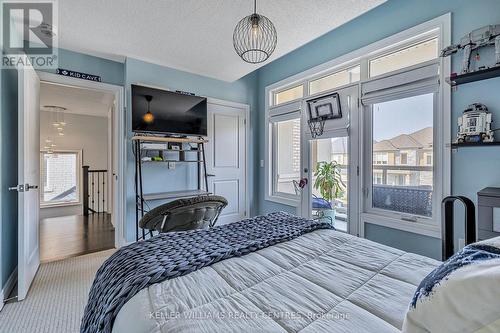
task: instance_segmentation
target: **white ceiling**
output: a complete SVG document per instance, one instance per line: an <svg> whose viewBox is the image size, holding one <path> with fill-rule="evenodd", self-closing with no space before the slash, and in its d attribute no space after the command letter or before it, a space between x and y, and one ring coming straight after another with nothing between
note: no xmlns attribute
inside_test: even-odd
<svg viewBox="0 0 500 333"><path fill-rule="evenodd" d="M42 82L40 88L40 109L43 111L50 111L44 106L51 105L59 106L67 108L66 112L69 113L85 115L89 116L108 117L109 111L114 101L114 95L112 94L101 91L46 83Z"/></svg>
<svg viewBox="0 0 500 333"><path fill-rule="evenodd" d="M232 43L233 29L239 20L253 11L253 0L247 0L65 0L59 2L59 11L58 34L60 47L84 53L99 55L115 60L123 61L126 56L178 69L227 81L234 81L263 65L253 65L243 62L235 53ZM284 55L386 1L379 0L257 0L257 12L270 18L275 25L278 35L278 42L275 52L267 62Z"/></svg>

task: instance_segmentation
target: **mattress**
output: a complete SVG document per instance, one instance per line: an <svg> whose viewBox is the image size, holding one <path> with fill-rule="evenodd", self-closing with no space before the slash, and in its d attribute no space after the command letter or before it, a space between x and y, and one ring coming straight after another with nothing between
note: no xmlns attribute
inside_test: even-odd
<svg viewBox="0 0 500 333"><path fill-rule="evenodd" d="M123 306L114 322L113 333L220 332L378 332L399 332L412 297L420 281L441 262L406 252L333 230L320 229L282 243L236 258L227 259L183 276L152 285L138 293Z"/></svg>

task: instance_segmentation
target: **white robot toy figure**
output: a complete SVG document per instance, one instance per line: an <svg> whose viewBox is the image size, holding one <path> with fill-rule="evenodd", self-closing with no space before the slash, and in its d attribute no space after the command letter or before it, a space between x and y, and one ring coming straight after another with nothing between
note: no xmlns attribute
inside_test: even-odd
<svg viewBox="0 0 500 333"><path fill-rule="evenodd" d="M495 66L500 66L500 25L490 25L474 30L463 37L462 37L459 43L454 45L449 46L442 50L441 56L445 57L457 52L458 50L463 49L464 53L462 63L461 74L465 74L471 72L471 52L482 47L493 45L495 46Z"/></svg>
<svg viewBox="0 0 500 333"><path fill-rule="evenodd" d="M484 104L479 103L475 103L468 106L464 111L462 116L458 118L458 123L459 129L457 135L457 143L470 142L494 142L494 135L491 129L492 115Z"/></svg>

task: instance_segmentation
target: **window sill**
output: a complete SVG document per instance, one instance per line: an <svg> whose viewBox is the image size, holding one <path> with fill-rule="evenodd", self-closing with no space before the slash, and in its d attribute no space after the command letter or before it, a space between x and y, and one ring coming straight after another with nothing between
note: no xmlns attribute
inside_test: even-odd
<svg viewBox="0 0 500 333"><path fill-rule="evenodd" d="M441 239L441 226L435 223L411 222L376 214L370 213L361 213L361 221L363 224L363 230L364 228L364 224L368 223L382 226L390 228L423 235L435 238Z"/></svg>
<svg viewBox="0 0 500 333"><path fill-rule="evenodd" d="M68 203L63 203L45 204L40 204L40 209L51 208L69 207L72 206L78 206L82 204L81 202L70 202Z"/></svg>
<svg viewBox="0 0 500 333"><path fill-rule="evenodd" d="M300 207L301 203L300 198L294 199L293 199L289 197L273 195L267 195L265 199L265 200L285 205L295 207Z"/></svg>

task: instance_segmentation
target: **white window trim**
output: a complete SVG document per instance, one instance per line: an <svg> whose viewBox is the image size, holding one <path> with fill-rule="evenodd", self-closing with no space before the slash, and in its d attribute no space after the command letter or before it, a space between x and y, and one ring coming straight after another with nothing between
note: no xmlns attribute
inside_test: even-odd
<svg viewBox="0 0 500 333"><path fill-rule="evenodd" d="M273 107L270 109L266 109L266 124L265 128L266 148L265 172L265 184L266 182L265 200L296 207L300 206L300 195L294 195L275 191L275 183L276 179L275 166L275 159L273 145L277 143L274 137L274 133L271 128L276 121L282 121L297 118L301 119L301 103L296 101L294 102L289 102ZM300 169L303 167L300 164Z"/></svg>
<svg viewBox="0 0 500 333"><path fill-rule="evenodd" d="M271 108L272 92L284 87L290 87L300 84L304 84L304 95L303 99L311 97L309 93L309 81L335 73L354 66L360 63L361 71L359 85L368 79L368 59L388 53L412 44L418 41L427 39L438 30L438 50L442 49L446 46L451 44L451 12L440 16L344 55L269 85L265 89L265 151L265 187L269 188L269 170L270 166L269 159L269 113ZM439 76L439 111L438 119L443 126L441 134L434 144L440 148L435 150L441 159L439 164L442 177L442 197L451 194L451 86L444 84L446 78L451 74L451 57L437 59L440 67ZM377 224L405 231L417 233L437 238L441 238L440 226L432 227L425 225L421 226L416 223L398 220L394 221L382 221L366 218L363 212L363 205L359 204L359 235L364 238L364 227L365 223ZM299 201L289 201L272 198L266 189L265 194L265 200L272 201L296 207L300 206ZM358 201L362 203L363 197L362 188L364 183L360 181L360 186L358 190ZM361 153L359 157L360 167L362 168L364 159ZM363 143L365 139L361 130L359 139ZM360 128L363 128L362 117L360 117ZM378 76L392 75L392 72ZM435 163L438 156L434 156ZM305 129L301 129L303 134Z"/></svg>
<svg viewBox="0 0 500 333"><path fill-rule="evenodd" d="M77 155L77 164L76 166L77 170L76 175L77 173L77 190L79 193L78 197L78 201L66 202L48 203L44 203L40 199L40 208L49 208L62 207L77 206L82 204L82 195L83 197L82 190L82 174L83 172L82 167L83 163L82 156L82 150L54 150L53 153L55 154L60 153L64 154L65 153L73 153ZM47 152L47 150L40 150L40 161L42 164L42 154ZM41 192L43 192L43 188L40 188ZM41 187L43 183L41 180L40 185L41 183Z"/></svg>

